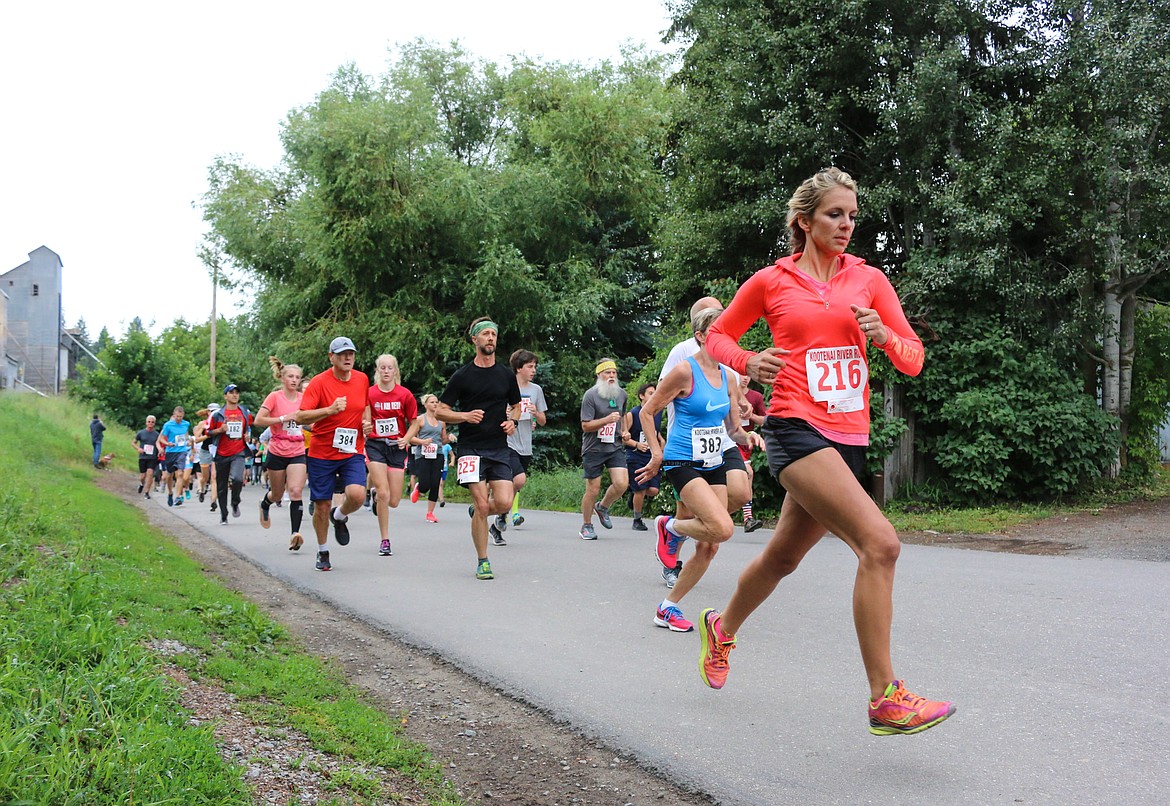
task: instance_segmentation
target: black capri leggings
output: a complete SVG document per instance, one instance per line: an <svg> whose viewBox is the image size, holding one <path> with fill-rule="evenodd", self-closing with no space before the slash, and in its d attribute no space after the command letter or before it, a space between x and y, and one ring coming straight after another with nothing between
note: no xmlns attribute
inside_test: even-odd
<svg viewBox="0 0 1170 806"><path fill-rule="evenodd" d="M441 473L443 464L441 459L428 459L418 458L415 462L416 473L418 477L418 488L421 493L427 493L428 501L437 502L441 483Z"/></svg>

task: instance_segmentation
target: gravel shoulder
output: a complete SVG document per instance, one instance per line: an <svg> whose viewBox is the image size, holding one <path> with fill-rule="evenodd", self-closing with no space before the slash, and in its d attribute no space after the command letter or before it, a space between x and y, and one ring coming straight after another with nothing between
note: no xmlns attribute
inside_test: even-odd
<svg viewBox="0 0 1170 806"><path fill-rule="evenodd" d="M1037 555L1065 555L1109 559L1122 559L1161 562L1170 562L1170 498L1158 500L1133 502L1085 512L1048 518L1003 534L979 535L912 532L900 534L904 543Z"/></svg>

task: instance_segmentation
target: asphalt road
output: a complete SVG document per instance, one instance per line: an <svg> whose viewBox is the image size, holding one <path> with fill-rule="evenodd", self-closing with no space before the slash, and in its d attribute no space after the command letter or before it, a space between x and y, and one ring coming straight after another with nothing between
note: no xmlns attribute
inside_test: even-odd
<svg viewBox="0 0 1170 806"><path fill-rule="evenodd" d="M717 692L704 686L698 674L699 633L676 634L653 625L654 608L666 593L653 552L653 533L634 532L623 518L593 543L578 539L579 515L527 511L525 525L506 531L509 546L490 549L496 580L478 581L465 504L438 509L440 524L424 523L425 504L404 502L390 515L394 556L378 557L376 521L365 509L351 515L351 545L330 545L334 571L316 572L311 540L298 554L287 551L288 508L273 508L273 528L265 532L257 522L258 487L248 487L242 517L221 528L217 516L195 502L170 511L273 575L411 644L433 651L473 675L726 804L1166 804L1170 796L1170 564L1137 561L1028 556L905 545L895 591L894 668L920 695L955 701L959 712L945 724L915 737L871 737L866 728L866 686L850 617L854 557L840 541L825 539L740 632L726 688ZM682 607L693 621L703 607L724 605L740 570L769 536L762 531L733 538Z"/></svg>

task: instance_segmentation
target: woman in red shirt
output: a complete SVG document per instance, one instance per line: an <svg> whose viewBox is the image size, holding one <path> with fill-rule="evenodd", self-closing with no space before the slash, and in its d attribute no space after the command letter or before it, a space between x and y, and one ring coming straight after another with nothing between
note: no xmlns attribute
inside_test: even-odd
<svg viewBox="0 0 1170 806"><path fill-rule="evenodd" d="M881 349L901 372L916 376L925 357L920 340L910 327L894 289L882 271L847 253L857 215L856 185L848 174L831 167L804 181L790 200L787 219L792 254L748 278L710 332L707 349L720 361L774 389L763 430L770 471L787 490L776 530L766 548L742 572L734 595L724 611L704 610L700 622L702 640L701 673L708 686L721 689L727 677L729 654L740 626L829 530L852 548L859 560L853 596L855 626L871 692L868 711L870 732L876 735L916 733L939 724L956 711L952 703L930 701L908 692L894 675L890 653L893 581L900 545L897 533L862 486L869 429L868 340ZM741 349L736 342L761 317L768 322L775 346L757 354Z"/></svg>
<svg viewBox="0 0 1170 806"><path fill-rule="evenodd" d="M375 506L380 535L380 556L391 556L392 550L389 535L389 510L397 507L402 498L405 472L410 447L406 435L418 412L416 399L408 389L400 384L401 376L396 356L384 353L376 361L375 384L369 388L367 405L363 418L363 427L366 437L365 448L368 461L370 483L376 490Z"/></svg>

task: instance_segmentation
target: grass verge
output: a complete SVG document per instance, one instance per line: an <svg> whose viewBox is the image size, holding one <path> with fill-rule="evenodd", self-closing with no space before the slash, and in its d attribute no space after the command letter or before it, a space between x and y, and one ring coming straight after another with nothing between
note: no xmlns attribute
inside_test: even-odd
<svg viewBox="0 0 1170 806"><path fill-rule="evenodd" d="M284 630L250 603L205 577L197 563L146 522L138 510L93 486L86 429L87 413L68 401L0 394L0 641L5 649L0 674L0 802L71 804L247 804L253 801L240 769L220 757L210 727L188 725L176 685L164 672L166 662L182 667L190 677L224 687L258 723L301 731L320 750L343 758L342 767L331 776L332 803L382 803L396 797L370 781L368 770L380 767L403 773L436 805L460 802L424 748L403 738L397 721L364 701L335 668L301 652ZM153 648L164 641L186 649L164 660ZM114 427L106 439L115 444L129 443L130 432ZM129 470L129 458L115 461Z"/></svg>

